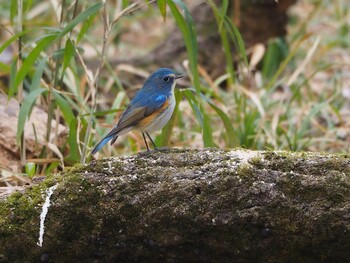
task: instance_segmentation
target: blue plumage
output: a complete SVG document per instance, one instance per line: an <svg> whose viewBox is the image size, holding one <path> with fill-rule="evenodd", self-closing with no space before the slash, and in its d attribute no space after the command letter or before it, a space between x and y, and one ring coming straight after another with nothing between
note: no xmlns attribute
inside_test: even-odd
<svg viewBox="0 0 350 263"><path fill-rule="evenodd" d="M95 154L97 152L106 144L111 140L113 139L113 136L107 136L99 142L94 148L92 151L92 154Z"/></svg>

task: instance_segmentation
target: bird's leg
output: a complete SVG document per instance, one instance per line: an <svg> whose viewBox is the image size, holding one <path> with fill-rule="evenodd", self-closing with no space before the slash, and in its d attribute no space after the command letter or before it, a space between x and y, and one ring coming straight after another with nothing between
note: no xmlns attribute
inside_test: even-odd
<svg viewBox="0 0 350 263"><path fill-rule="evenodd" d="M154 147L154 149L156 149L157 151L158 148L152 139L150 135L146 132L146 134L152 143Z"/></svg>
<svg viewBox="0 0 350 263"><path fill-rule="evenodd" d="M150 152L148 144L146 140L146 138L144 133L142 133L143 138L148 152L149 150Z"/></svg>

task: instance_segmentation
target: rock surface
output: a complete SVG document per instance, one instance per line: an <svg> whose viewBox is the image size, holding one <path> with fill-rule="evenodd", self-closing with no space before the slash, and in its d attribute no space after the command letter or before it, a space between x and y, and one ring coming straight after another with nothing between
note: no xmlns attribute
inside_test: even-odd
<svg viewBox="0 0 350 263"><path fill-rule="evenodd" d="M226 151L215 149L192 150L162 149L129 157L122 156L95 161L86 166L77 166L51 177L21 193L16 193L0 202L0 257L9 262L37 262L44 258L52 262L127 262L132 261L151 262L233 262L277 262L348 262L350 255L350 158L345 155L329 155L312 153L260 152L240 150ZM45 197L45 189L53 185L58 185L51 198L52 203L46 216L43 248L37 245L39 233L39 217Z"/></svg>

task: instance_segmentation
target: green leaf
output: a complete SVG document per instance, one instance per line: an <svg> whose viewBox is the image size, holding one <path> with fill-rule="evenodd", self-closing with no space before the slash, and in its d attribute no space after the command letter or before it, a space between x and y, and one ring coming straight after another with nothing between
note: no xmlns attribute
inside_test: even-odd
<svg viewBox="0 0 350 263"><path fill-rule="evenodd" d="M63 67L62 71L66 71L65 70L69 65L71 61L71 60L75 55L75 46L73 42L69 39L67 39L64 51L63 63Z"/></svg>
<svg viewBox="0 0 350 263"><path fill-rule="evenodd" d="M228 142L229 147L235 147L239 146L239 139L233 127L230 119L225 112L221 110L218 106L215 105L213 101L203 95L201 95L204 100L212 107L221 119L223 121L225 128L227 136Z"/></svg>
<svg viewBox="0 0 350 263"><path fill-rule="evenodd" d="M193 90L189 89L187 89L183 91L182 92L187 99L191 107L193 112L194 112L195 116L199 123L201 128L203 128L203 116L200 110L197 105L199 103L193 94Z"/></svg>
<svg viewBox="0 0 350 263"><path fill-rule="evenodd" d="M93 15L103 6L103 2L101 0L101 2L94 5L84 11L77 16L68 24L63 28L58 37L62 37L68 33L71 32L74 27L78 24L82 22L92 15Z"/></svg>
<svg viewBox="0 0 350 263"><path fill-rule="evenodd" d="M11 66L10 66L7 64L0 62L0 71L1 73L5 73L7 74L11 72Z"/></svg>
<svg viewBox="0 0 350 263"><path fill-rule="evenodd" d="M234 24L230 18L226 17L225 18L225 26L228 30L229 35L230 35L232 40L235 45L236 51L239 53L245 64L247 66L249 65L247 56L243 39L238 29Z"/></svg>
<svg viewBox="0 0 350 263"><path fill-rule="evenodd" d="M24 35L25 34L29 32L27 31L23 31L14 35L6 41L0 46L0 53L2 53L12 42L16 41L19 37Z"/></svg>
<svg viewBox="0 0 350 263"><path fill-rule="evenodd" d="M219 24L219 31L221 31L223 25L225 20L226 15L227 17L227 12L229 4L228 0L224 0L223 2L222 0L222 5L219 13L221 18L221 20Z"/></svg>
<svg viewBox="0 0 350 263"><path fill-rule="evenodd" d="M17 0L11 0L10 11L10 19L12 23L13 23L13 22L18 10Z"/></svg>
<svg viewBox="0 0 350 263"><path fill-rule="evenodd" d="M54 169L58 167L60 164L60 162L58 161L54 162L52 162L45 171L45 175L50 175Z"/></svg>
<svg viewBox="0 0 350 263"><path fill-rule="evenodd" d="M77 133L78 125L77 127L78 122L76 118L74 118L71 122L69 126L68 145L69 143L70 149L70 153L68 157L67 158L70 162L75 163L79 162L80 158L79 148L78 145L79 143Z"/></svg>
<svg viewBox="0 0 350 263"><path fill-rule="evenodd" d="M208 114L203 114L203 137L204 147L213 147L215 146L212 135L212 131L211 122ZM201 110L202 112L204 111L203 106L201 106Z"/></svg>
<svg viewBox="0 0 350 263"><path fill-rule="evenodd" d="M58 35L54 34L50 34L52 35L48 35L42 39L38 42L36 47L30 52L28 56L25 60L15 76L13 81L11 84L9 94L9 98L14 95L17 91L19 84L23 81L25 77L32 68L37 58L43 50L47 48L48 46L54 42Z"/></svg>
<svg viewBox="0 0 350 263"><path fill-rule="evenodd" d="M234 66L233 57L231 50L231 45L228 39L227 32L228 29L226 27L223 27L226 17L228 1L227 0L223 1L223 3L221 9L222 10L218 9L214 1L212 0L208 0L208 2L214 12L215 17L217 22L220 34L222 45L223 50L225 55L226 63L226 67L230 77L229 82L230 84L234 83L236 78Z"/></svg>
<svg viewBox="0 0 350 263"><path fill-rule="evenodd" d="M16 77L17 71L17 65L16 60L13 60L11 64L10 75L10 79L9 84L10 82L10 87L13 86L15 75ZM9 101L14 94L13 93L14 91L10 88L9 87L8 95L8 99Z"/></svg>
<svg viewBox="0 0 350 263"><path fill-rule="evenodd" d="M200 89L199 75L198 73L197 62L198 50L196 34L195 33L193 21L189 11L186 5L180 0L167 0L168 5L170 8L174 17L175 21L181 32L183 36L185 43L189 59L190 68L193 75L193 83L198 93ZM179 11L174 2L176 2L181 8L185 16L185 19Z"/></svg>
<svg viewBox="0 0 350 263"><path fill-rule="evenodd" d="M34 176L36 170L36 166L35 163L29 162L27 163L26 163L25 167L25 171L26 173L30 178Z"/></svg>
<svg viewBox="0 0 350 263"><path fill-rule="evenodd" d="M162 16L165 22L166 18L166 0L157 0L158 7Z"/></svg>
<svg viewBox="0 0 350 263"><path fill-rule="evenodd" d="M69 104L65 98L61 96L61 94L56 91L53 91L53 95L55 99L55 102L61 110L65 121L69 126L70 124L75 117L71 108Z"/></svg>
<svg viewBox="0 0 350 263"><path fill-rule="evenodd" d="M30 88L31 92L32 91L36 89L40 88L40 83L42 76L43 73L46 65L47 59L47 57L46 57L41 60L36 68L36 70L34 74Z"/></svg>
<svg viewBox="0 0 350 263"><path fill-rule="evenodd" d="M288 45L285 40L281 38L279 38L272 40L268 45L268 47L263 59L262 68L262 73L263 77L267 80L272 78L273 74L275 74L279 66L286 57L287 57L288 53Z"/></svg>
<svg viewBox="0 0 350 263"><path fill-rule="evenodd" d="M83 24L82 27L79 32L77 38L76 42L79 43L82 39L88 30L93 24L93 22L96 16L96 14L92 15L87 19L86 20Z"/></svg>
<svg viewBox="0 0 350 263"><path fill-rule="evenodd" d="M28 12L31 8L33 4L33 0L24 0L23 4L23 8L24 12Z"/></svg>
<svg viewBox="0 0 350 263"><path fill-rule="evenodd" d="M19 144L21 137L22 133L23 133L26 120L29 118L31 109L37 98L40 95L44 92L48 92L47 91L46 89L37 89L33 91L27 96L25 98L19 112L17 128L17 136L16 134L17 143Z"/></svg>
<svg viewBox="0 0 350 263"><path fill-rule="evenodd" d="M209 117L202 106L200 95L200 83L198 69L197 64L198 50L197 39L192 18L188 9L186 5L180 0L167 0L168 6L169 6L174 17L175 21L181 32L183 36L185 43L189 59L189 63L193 78L193 82L198 98L199 96L198 103L194 104L192 103L191 107L196 111L199 110L201 114L202 118L196 117L203 122L202 123L203 141L205 146L209 146L213 145L212 134L210 127L210 124L206 123L209 121ZM176 3L182 9L182 14L174 3Z"/></svg>

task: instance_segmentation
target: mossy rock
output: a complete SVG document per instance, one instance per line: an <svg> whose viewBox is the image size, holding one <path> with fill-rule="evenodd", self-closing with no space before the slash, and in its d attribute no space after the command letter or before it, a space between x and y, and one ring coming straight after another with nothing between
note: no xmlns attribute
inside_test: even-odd
<svg viewBox="0 0 350 263"><path fill-rule="evenodd" d="M20 193L15 193L0 202L0 262L126 262L130 261L175 262L181 261L190 262L254 262L347 262L350 257L350 164L348 156L307 153L275 152L260 152L241 150L230 150L207 149L197 150L175 149L162 149L133 156L122 156L94 161L88 165L72 167L59 174L52 176ZM40 215L46 195L46 188L57 184L46 219L43 247L38 246Z"/></svg>

